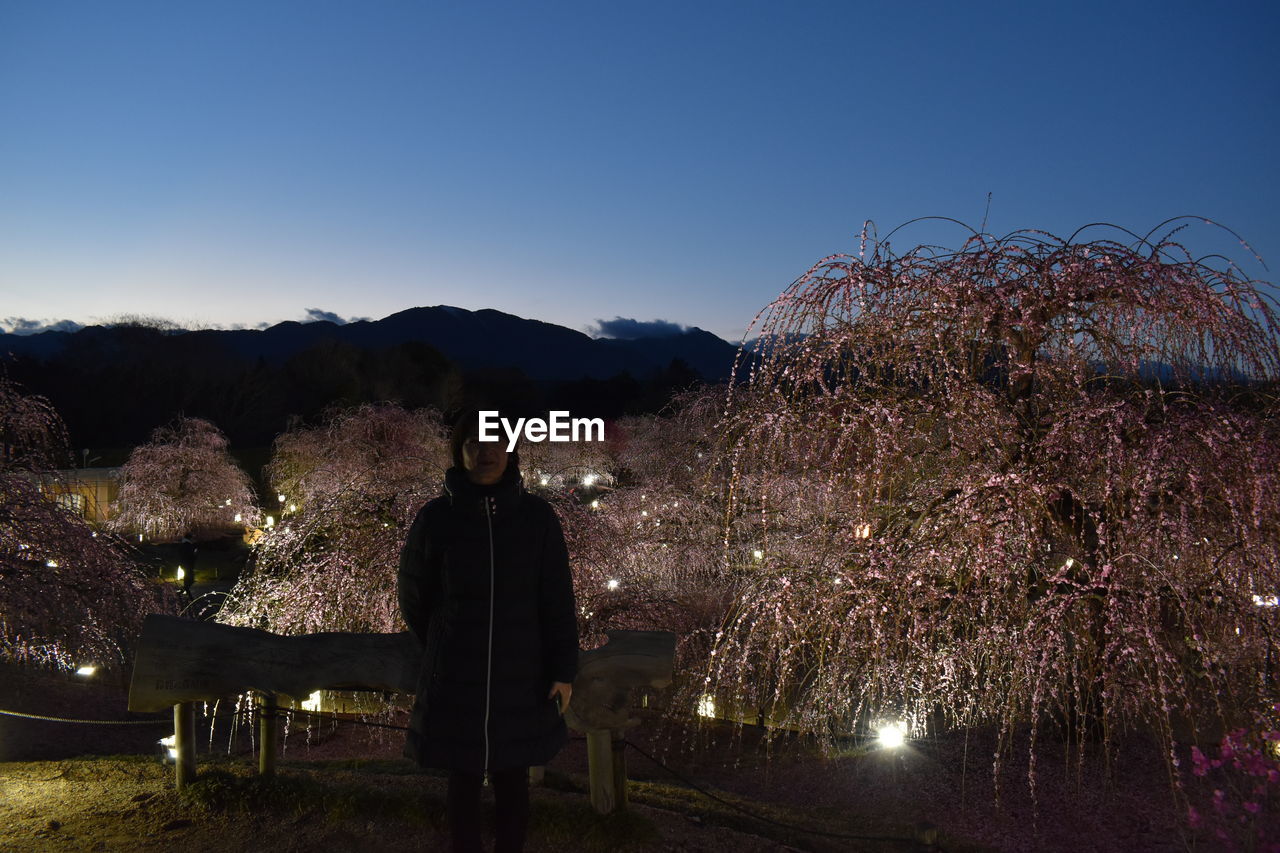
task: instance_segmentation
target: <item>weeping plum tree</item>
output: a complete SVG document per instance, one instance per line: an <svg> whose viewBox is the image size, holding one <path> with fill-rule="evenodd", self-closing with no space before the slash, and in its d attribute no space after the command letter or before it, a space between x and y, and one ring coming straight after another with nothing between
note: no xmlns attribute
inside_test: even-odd
<svg viewBox="0 0 1280 853"><path fill-rule="evenodd" d="M294 428L277 439L267 472L278 502L280 516L257 543L251 571L241 578L218 620L290 634L329 631L388 632L404 630L398 611L396 582L399 552L415 512L426 500L438 494L448 462L448 444L438 413L431 410L408 411L396 405L368 405L331 412L322 426Z"/></svg>
<svg viewBox="0 0 1280 853"><path fill-rule="evenodd" d="M65 427L54 408L43 398L23 394L9 379L0 373L0 576L0 657L69 669L87 663L112 668L124 666L128 642L137 635L146 612L173 610L172 597L148 585L122 546L107 536L98 534L79 516L67 511L39 487L55 476L49 468L68 458Z"/></svg>
<svg viewBox="0 0 1280 853"><path fill-rule="evenodd" d="M722 619L734 585L724 566L721 529L724 505L722 479L708 475L714 461L709 449L723 405L723 389L690 392L674 400L668 416L625 418L616 427L610 467L616 472L615 486L591 501L568 501L559 505L574 572L584 644L593 645L603 640L603 633L611 629L672 630L678 634L678 672L690 671L707 655L711 636Z"/></svg>
<svg viewBox="0 0 1280 853"><path fill-rule="evenodd" d="M255 525L260 514L249 478L229 454L227 439L218 428L206 420L195 418L179 418L172 423L155 429L148 444L135 448L120 471L120 484L115 513L107 524L110 530L161 539L172 539L192 530L218 531Z"/></svg>
<svg viewBox="0 0 1280 853"><path fill-rule="evenodd" d="M977 233L957 252L922 247L898 256L874 240L857 256L833 256L814 265L757 318L761 345L725 419L721 451L733 470L726 543L758 541L761 569L746 578L720 634L707 675L708 690L808 730L840 735L883 717L905 719L912 728L997 724L1005 735L1029 723L1033 738L1051 720L1082 740L1137 728L1154 732L1171 749L1175 727L1210 732L1224 721L1260 724L1275 691L1276 594L1280 592L1280 418L1274 389L1280 366L1274 303L1259 283L1197 261L1170 238L1076 242L1022 231L1000 239Z"/></svg>
<svg viewBox="0 0 1280 853"><path fill-rule="evenodd" d="M16 383L0 371L0 468L7 471L22 470L45 470L65 466L70 460L69 443L65 426L59 414L44 397L24 394Z"/></svg>

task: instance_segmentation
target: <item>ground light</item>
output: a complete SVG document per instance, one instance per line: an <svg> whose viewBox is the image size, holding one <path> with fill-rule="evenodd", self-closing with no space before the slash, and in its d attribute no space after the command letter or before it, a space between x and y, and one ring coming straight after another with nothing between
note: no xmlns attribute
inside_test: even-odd
<svg viewBox="0 0 1280 853"><path fill-rule="evenodd" d="M306 711L317 712L321 711L321 691L318 690L311 693L308 698L300 703L302 709Z"/></svg>
<svg viewBox="0 0 1280 853"><path fill-rule="evenodd" d="M904 745L906 737L906 725L900 722L895 721L882 724L877 728L877 739L880 746L887 749L894 749Z"/></svg>
<svg viewBox="0 0 1280 853"><path fill-rule="evenodd" d="M96 673L96 666L91 664L87 664L79 667L76 671L77 676L90 677Z"/></svg>
<svg viewBox="0 0 1280 853"><path fill-rule="evenodd" d="M178 753L176 747L176 735L170 735L159 740L158 743L162 751L162 756L166 764L176 763Z"/></svg>

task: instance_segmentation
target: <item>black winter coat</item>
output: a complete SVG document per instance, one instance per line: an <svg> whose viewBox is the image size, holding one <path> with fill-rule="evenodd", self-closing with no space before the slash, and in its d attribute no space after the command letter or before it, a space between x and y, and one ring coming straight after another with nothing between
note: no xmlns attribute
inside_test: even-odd
<svg viewBox="0 0 1280 853"><path fill-rule="evenodd" d="M566 546L557 516L545 500L524 492L514 464L502 482L493 486L476 486L456 467L447 471L444 495L427 503L417 514L400 557L399 596L402 615L424 651L405 754L423 766L477 772L546 764L564 744L568 735L554 700L547 698L554 681L572 683L577 669L578 642L575 604Z"/></svg>

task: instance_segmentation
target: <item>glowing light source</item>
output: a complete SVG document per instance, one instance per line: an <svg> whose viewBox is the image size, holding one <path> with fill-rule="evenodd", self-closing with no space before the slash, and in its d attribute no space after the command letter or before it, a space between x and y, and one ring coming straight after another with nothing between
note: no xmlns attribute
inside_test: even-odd
<svg viewBox="0 0 1280 853"><path fill-rule="evenodd" d="M318 690L311 693L307 700L300 703L303 710L314 712L319 712L321 709L321 691Z"/></svg>
<svg viewBox="0 0 1280 853"><path fill-rule="evenodd" d="M278 494L278 502L283 504L286 500L286 496L282 494Z"/></svg>
<svg viewBox="0 0 1280 853"><path fill-rule="evenodd" d="M242 522L243 521L241 513L236 513L234 517L234 521L238 523Z"/></svg>
<svg viewBox="0 0 1280 853"><path fill-rule="evenodd" d="M592 486L596 481L596 474L589 473L582 478L582 485L586 487Z"/></svg>
<svg viewBox="0 0 1280 853"><path fill-rule="evenodd" d="M590 505L592 509L598 509L600 504L598 499L592 501L591 505Z"/></svg>
<svg viewBox="0 0 1280 853"><path fill-rule="evenodd" d="M547 486L549 482L549 478L543 475L540 479L540 486Z"/></svg>
<svg viewBox="0 0 1280 853"><path fill-rule="evenodd" d="M272 515L267 515L265 522L265 526L268 528L274 527L275 523L275 519Z"/></svg>
<svg viewBox="0 0 1280 853"><path fill-rule="evenodd" d="M760 549L755 549L752 553L754 559L758 561L763 560L764 552Z"/></svg>
<svg viewBox="0 0 1280 853"><path fill-rule="evenodd" d="M606 585L607 589L611 591L617 590L620 586L620 582L616 579L609 579Z"/></svg>
<svg viewBox="0 0 1280 853"><path fill-rule="evenodd" d="M54 560L50 559L51 560L46 561L46 566L50 568L58 568L59 566L58 562Z"/></svg>
<svg viewBox="0 0 1280 853"><path fill-rule="evenodd" d="M705 694L700 697L697 707L697 712L698 716L709 718L714 718L716 712L714 698L711 694Z"/></svg>
<svg viewBox="0 0 1280 853"><path fill-rule="evenodd" d="M291 503L288 507L288 511L291 512L296 512L297 508L296 504Z"/></svg>
<svg viewBox="0 0 1280 853"><path fill-rule="evenodd" d="M1280 597L1273 595L1262 596L1255 594L1252 597L1253 602L1256 606L1267 607L1274 607L1280 604Z"/></svg>
<svg viewBox="0 0 1280 853"><path fill-rule="evenodd" d="M172 763L176 762L178 756L176 746L176 735L169 735L158 742L162 748L166 749L166 758L168 762Z"/></svg>
<svg viewBox="0 0 1280 853"><path fill-rule="evenodd" d="M900 747L905 743L906 735L906 725L900 722L895 721L881 724L877 729L877 740L882 747L890 749Z"/></svg>
<svg viewBox="0 0 1280 853"><path fill-rule="evenodd" d="M96 666L91 664L81 665L75 672L77 676L88 677L94 675L96 672Z"/></svg>
<svg viewBox="0 0 1280 853"><path fill-rule="evenodd" d="M185 571L183 567L179 566L176 571L176 579L180 581L184 579L185 575Z"/></svg>

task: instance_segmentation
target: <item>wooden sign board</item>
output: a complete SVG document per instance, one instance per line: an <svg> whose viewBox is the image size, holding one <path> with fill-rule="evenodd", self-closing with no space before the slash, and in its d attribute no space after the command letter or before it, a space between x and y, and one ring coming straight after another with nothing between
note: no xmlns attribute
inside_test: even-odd
<svg viewBox="0 0 1280 853"><path fill-rule="evenodd" d="M317 690L360 690L414 695L422 652L411 634L322 633L296 636L279 635L260 630L153 614L146 618L138 646L129 694L129 710L139 712L159 711L182 702L208 700L250 692L304 699ZM667 686L671 683L676 637L670 632L611 631L606 646L582 652L566 722L579 731L626 728L638 722L629 715L631 690L638 688Z"/></svg>
<svg viewBox="0 0 1280 853"><path fill-rule="evenodd" d="M181 702L232 696L251 691L304 699L318 689L350 689L414 694L422 652L410 633L388 634L322 633L287 637L260 630L153 614L146 618L138 646L129 694L129 711L160 711Z"/></svg>
<svg viewBox="0 0 1280 853"><path fill-rule="evenodd" d="M581 653L566 722L570 727L583 732L608 729L616 731L636 725L640 721L630 716L632 690L645 687L663 688L672 682L676 637L674 633L661 631L616 631L607 633L608 642L604 646Z"/></svg>

